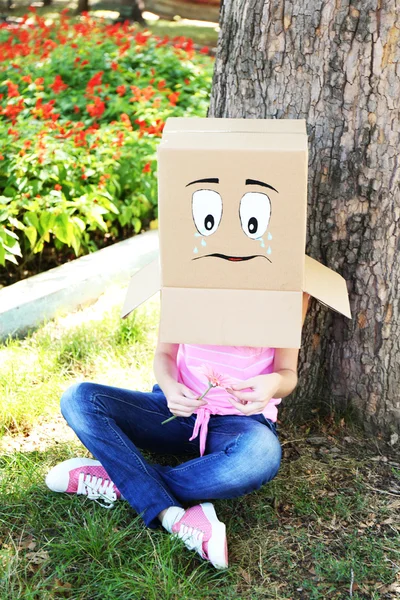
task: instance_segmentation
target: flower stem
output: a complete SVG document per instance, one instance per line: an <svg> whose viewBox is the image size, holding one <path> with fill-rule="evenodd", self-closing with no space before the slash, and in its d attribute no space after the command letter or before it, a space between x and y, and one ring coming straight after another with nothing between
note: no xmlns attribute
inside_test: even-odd
<svg viewBox="0 0 400 600"><path fill-rule="evenodd" d="M216 387L209 381L209 386L204 392L198 399L198 400L202 400L210 390L212 387ZM173 415L173 416L165 420L161 423L163 425L168 423L173 420L177 418L177 415Z"/></svg>

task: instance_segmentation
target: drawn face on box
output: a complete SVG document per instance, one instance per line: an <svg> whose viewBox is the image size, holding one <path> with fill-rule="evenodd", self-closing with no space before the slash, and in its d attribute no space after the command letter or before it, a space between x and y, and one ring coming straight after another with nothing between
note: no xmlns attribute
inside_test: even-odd
<svg viewBox="0 0 400 600"><path fill-rule="evenodd" d="M305 196L304 156L301 152L231 151L196 151L171 150L162 155L159 161L161 255L164 286L241 289L301 290L303 281L305 214L306 207Z"/></svg>

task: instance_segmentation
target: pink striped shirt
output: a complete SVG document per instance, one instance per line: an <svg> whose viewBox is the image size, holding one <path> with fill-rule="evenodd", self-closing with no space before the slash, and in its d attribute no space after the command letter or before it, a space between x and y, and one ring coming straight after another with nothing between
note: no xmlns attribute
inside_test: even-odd
<svg viewBox="0 0 400 600"><path fill-rule="evenodd" d="M234 383L246 380L259 375L273 373L275 349L271 348L260 348L221 346L207 346L180 344L177 357L178 380L199 396L208 388L208 381L206 375L202 373L202 367L207 366L215 370L218 374L226 376ZM244 415L231 404L228 392L222 388L212 388L207 394L205 398L208 404L195 410L197 416L191 440L195 438L200 432L200 454L204 455L209 420L211 415ZM282 400L273 398L262 412L265 417L273 421L277 420L278 411L277 406Z"/></svg>

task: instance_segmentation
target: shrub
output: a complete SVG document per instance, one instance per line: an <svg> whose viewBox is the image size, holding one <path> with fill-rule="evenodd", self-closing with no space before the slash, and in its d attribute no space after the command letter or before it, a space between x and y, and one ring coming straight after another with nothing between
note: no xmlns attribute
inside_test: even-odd
<svg viewBox="0 0 400 600"><path fill-rule="evenodd" d="M63 12L58 22L49 23L35 14L24 17L18 26L4 25L0 28L0 56L2 76L0 86L0 184L2 188L0 199L0 265L8 261L24 265L36 254L50 248L64 258L71 255L70 247L76 256L93 250L111 241L137 233L157 217L156 164L155 149L167 116L205 116L207 110L213 63L205 53L194 51L193 42L187 38L162 39L128 24L109 24L86 17L73 21Z"/></svg>

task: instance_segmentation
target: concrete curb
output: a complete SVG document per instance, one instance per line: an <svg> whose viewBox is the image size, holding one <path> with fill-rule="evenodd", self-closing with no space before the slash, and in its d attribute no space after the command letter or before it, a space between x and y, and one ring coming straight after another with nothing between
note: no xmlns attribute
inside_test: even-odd
<svg viewBox="0 0 400 600"><path fill-rule="evenodd" d="M36 328L45 321L55 317L58 312L72 311L80 306L94 301L112 284L127 284L132 275L154 259L158 254L158 231L150 231L133 237L40 274L36 275L0 290L0 342L10 337L22 337L30 330Z"/></svg>

